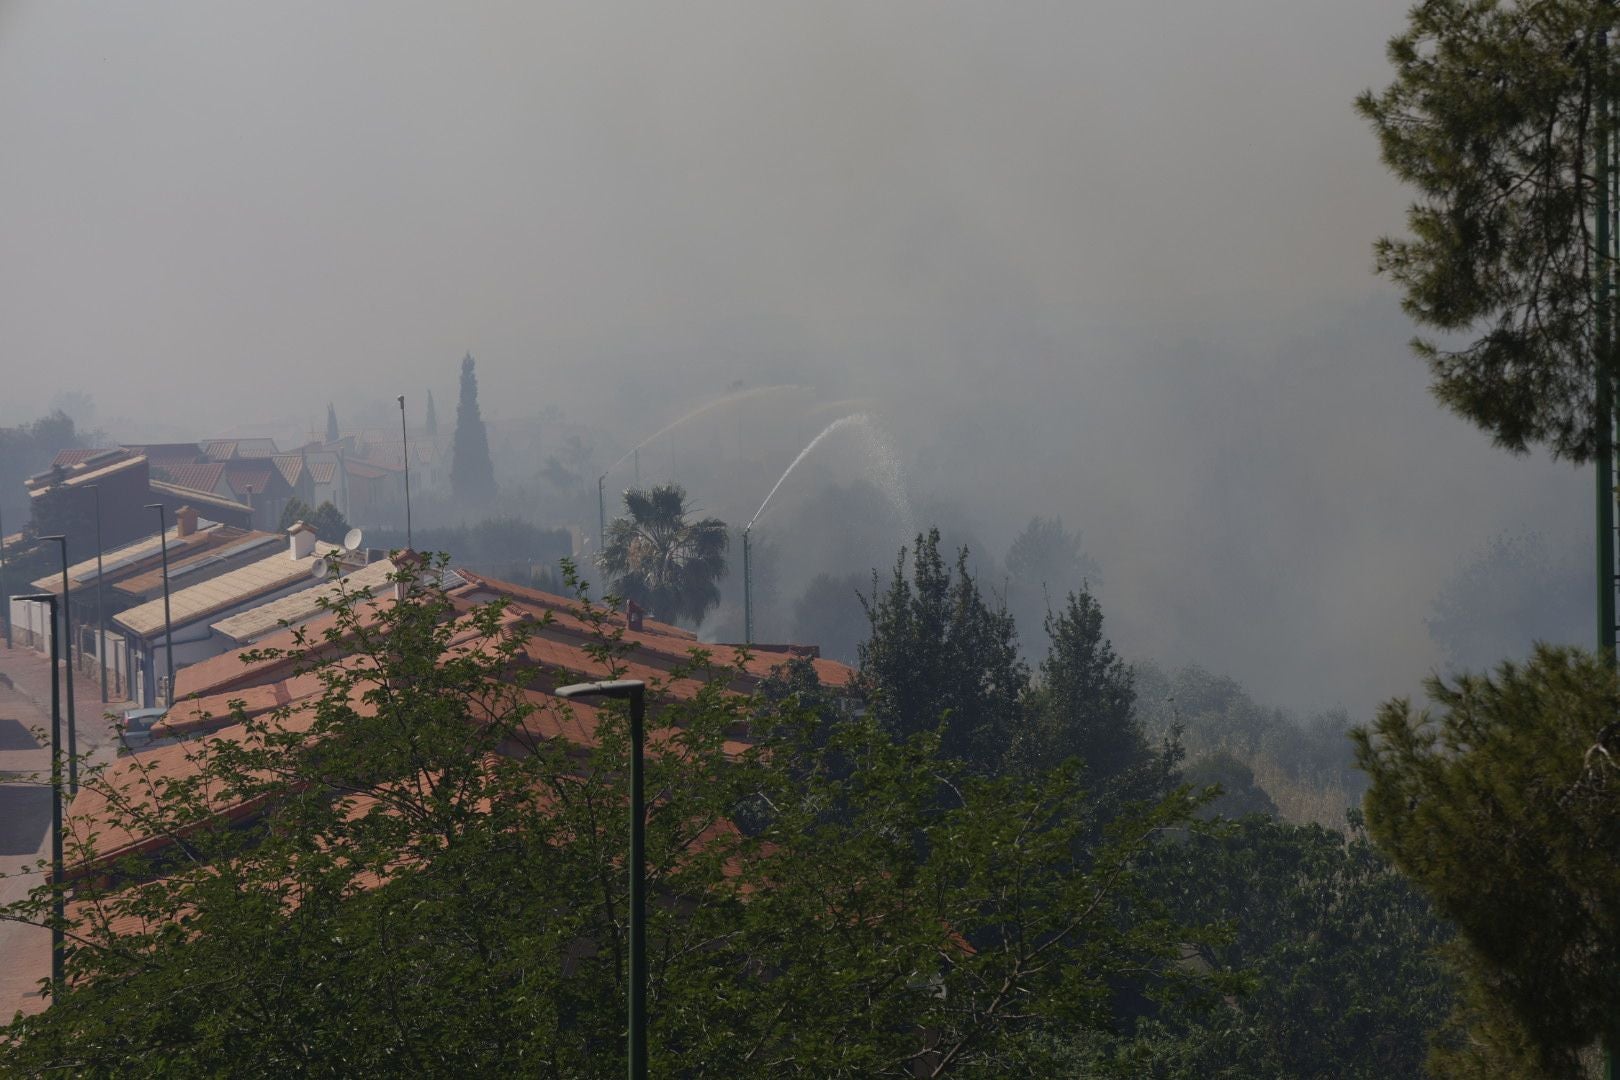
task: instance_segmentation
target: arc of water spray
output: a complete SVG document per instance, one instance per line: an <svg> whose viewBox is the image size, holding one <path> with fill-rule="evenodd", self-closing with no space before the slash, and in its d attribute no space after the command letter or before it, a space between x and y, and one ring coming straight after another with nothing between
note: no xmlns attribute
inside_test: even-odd
<svg viewBox="0 0 1620 1080"><path fill-rule="evenodd" d="M734 392L697 407L648 436L627 451L604 472L604 477L641 449L666 434L711 411L752 398L780 392L806 389L795 384L780 384Z"/></svg>
<svg viewBox="0 0 1620 1080"><path fill-rule="evenodd" d="M859 423L869 423L871 419L867 413L852 413L832 422L812 439L800 452L781 475L768 493L758 509L742 531L744 562L744 618L745 644L752 644L751 576L749 562L749 545L751 529L765 510L776 493L804 459L808 456L825 440L843 427Z"/></svg>
<svg viewBox="0 0 1620 1080"><path fill-rule="evenodd" d="M771 386L754 388L725 395L695 408L643 439L610 465L598 478L599 514L599 553L605 550L605 480L612 471L654 440L713 410L732 404L773 393L807 389L796 384L779 384Z"/></svg>

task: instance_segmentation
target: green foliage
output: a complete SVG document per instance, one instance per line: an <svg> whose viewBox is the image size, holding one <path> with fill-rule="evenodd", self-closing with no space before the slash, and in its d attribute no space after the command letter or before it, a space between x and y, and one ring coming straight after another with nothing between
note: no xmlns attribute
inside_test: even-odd
<svg viewBox="0 0 1620 1080"><path fill-rule="evenodd" d="M1269 794L1256 784L1253 769L1228 751L1217 750L1193 761L1182 769L1182 780L1195 789L1218 788L1221 793L1202 808L1201 815L1210 817L1241 818L1256 814L1271 818L1278 817L1278 808Z"/></svg>
<svg viewBox="0 0 1620 1080"><path fill-rule="evenodd" d="M1421 324L1472 339L1453 349L1429 339L1414 343L1433 374L1433 391L1444 404L1490 433L1498 445L1519 452L1540 443L1558 456L1584 462L1595 453L1596 427L1593 416L1595 201L1597 94L1614 94L1613 69L1596 52L1596 33L1615 24L1615 7L1604 0L1429 0L1412 7L1406 31L1388 45L1396 80L1381 93L1365 92L1356 105L1377 132L1386 166L1419 193L1408 213L1409 237L1378 241L1377 267L1403 288L1405 309Z"/></svg>
<svg viewBox="0 0 1620 1080"><path fill-rule="evenodd" d="M1455 987L1438 953L1451 933L1424 899L1370 843L1355 814L1347 832L1285 824L1255 815L1220 831L1197 833L1155 852L1155 889L1178 919L1231 926L1231 936L1196 947L1196 962L1214 971L1243 973L1246 989L1205 1013L1163 1011L1143 1024L1141 1075L1164 1077L1384 1078L1417 1076L1423 1072L1426 1029L1451 1006Z"/></svg>
<svg viewBox="0 0 1620 1080"><path fill-rule="evenodd" d="M1027 695L1012 754L1024 767L1047 768L1073 757L1083 762L1094 787L1115 794L1141 794L1164 787L1176 753L1170 752L1167 768L1152 776L1155 759L1135 712L1134 673L1114 652L1110 641L1103 636L1103 612L1089 590L1083 587L1078 593L1070 593L1062 611L1047 614L1045 629L1051 648L1039 667L1039 678Z"/></svg>
<svg viewBox="0 0 1620 1080"><path fill-rule="evenodd" d="M350 529L350 525L336 506L329 501L322 502L318 508L312 508L300 499L294 498L287 503L278 524L278 529L284 531L301 520L315 529L318 539L329 543L340 544Z"/></svg>
<svg viewBox="0 0 1620 1080"><path fill-rule="evenodd" d="M5 529L8 533L19 531L32 509L23 484L28 477L46 470L58 452L86 445L73 419L62 411L57 410L29 424L0 428L0 504Z"/></svg>
<svg viewBox="0 0 1620 1080"><path fill-rule="evenodd" d="M625 723L609 708L590 748L537 737L546 720L521 690L535 674L522 654L529 627L495 605L458 613L425 581L410 581L413 599L364 620L345 602L333 627L298 653L324 687L313 709L285 708L234 738L186 743L193 776L87 777L109 809L75 840L73 859L85 858L97 832L134 821L170 845L74 883L68 989L42 1015L18 1018L0 1034L0 1070L13 1075L471 1075L622 1076L625 979ZM736 673L700 656L670 678L697 677L695 697L655 694L648 746L649 815L651 1064L653 1075L841 1077L1049 1073L1059 1055L1051 1031L1108 1039L1122 991L1170 1010L1225 985L1175 961L1186 948L1214 941L1203 929L1179 923L1143 887L1143 870L1166 832L1186 827L1195 802L1181 793L1099 828L1074 768L1015 781L975 781L941 758L932 737L898 743L869 719L824 725L795 691L757 698L728 692ZM622 649L601 608L587 608L604 677L622 671ZM0 914L36 922L48 919L49 888ZM741 808L752 809L752 829L729 827ZM217 811L231 804L252 809L225 822ZM731 742L740 729L757 735L751 748Z"/></svg>
<svg viewBox="0 0 1620 1080"><path fill-rule="evenodd" d="M1011 616L986 604L967 566L968 549L959 551L954 573L940 555L938 529L918 537L909 580L903 548L887 590L879 593L874 575L873 596L865 601L870 628L869 639L859 647L861 682L884 726L901 740L939 729L941 753L989 774L1001 769L1022 717L1021 700L1029 684L1029 668L1018 656L1016 631Z"/></svg>
<svg viewBox="0 0 1620 1080"><path fill-rule="evenodd" d="M667 484L646 489L632 488L623 494L627 515L611 521L599 560L614 595L641 603L654 617L671 622L686 621L696 625L720 601L719 582L725 572L729 538L725 523L714 517L691 521L685 505L686 492L679 485Z"/></svg>
<svg viewBox="0 0 1620 1080"><path fill-rule="evenodd" d="M486 427L482 419L477 397L478 391L474 358L468 353L461 362L460 389L453 440L450 476L451 487L454 497L468 506L487 506L495 498L496 486Z"/></svg>
<svg viewBox="0 0 1620 1080"><path fill-rule="evenodd" d="M428 528L416 528L412 537L419 550L448 552L453 565L466 567L515 583L535 580L548 573L571 553L572 539L566 530L542 528L522 519L507 516L487 518L468 526ZM397 529L368 529L369 544L389 549L403 547L407 539L405 531Z"/></svg>
<svg viewBox="0 0 1620 1080"><path fill-rule="evenodd" d="M1457 1021L1460 1049L1440 1050L1436 1058L1448 1072L1482 1075L1580 1076L1579 1052L1597 1039L1620 1046L1620 994L1613 974L1620 966L1620 820L1614 763L1620 684L1608 663L1576 650L1541 647L1526 665L1503 664L1494 675L1431 681L1427 687L1438 711L1415 711L1405 699L1386 703L1370 730L1356 731L1357 757L1372 780L1365 802L1368 828L1381 847L1458 927L1457 963L1465 982L1467 1003Z"/></svg>
<svg viewBox="0 0 1620 1080"><path fill-rule="evenodd" d="M1352 722L1341 709L1306 715L1257 703L1237 681L1191 664L1171 674L1150 663L1137 664L1138 713L1148 736L1163 738L1176 732L1191 758L1227 753L1253 772L1263 766L1267 793L1291 819L1336 824L1365 788L1365 776L1355 768L1354 748L1348 734ZM1285 803L1283 785L1295 799ZM1318 803L1314 811L1300 800Z"/></svg>

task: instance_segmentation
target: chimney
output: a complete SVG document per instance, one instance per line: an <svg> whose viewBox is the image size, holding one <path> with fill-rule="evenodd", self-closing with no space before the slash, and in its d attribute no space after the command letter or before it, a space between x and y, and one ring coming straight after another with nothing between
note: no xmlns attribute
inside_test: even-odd
<svg viewBox="0 0 1620 1080"><path fill-rule="evenodd" d="M189 506L184 506L175 511L174 517L176 534L177 538L189 537L196 532L198 517L197 512Z"/></svg>
<svg viewBox="0 0 1620 1080"><path fill-rule="evenodd" d="M406 576L422 573L423 561L413 550L407 548L399 551L394 557L395 573ZM396 602L403 603L409 594L411 582L397 579L390 583L390 593Z"/></svg>
<svg viewBox="0 0 1620 1080"><path fill-rule="evenodd" d="M316 532L313 527L300 520L288 529L290 558L294 560L301 560L309 557L315 552Z"/></svg>

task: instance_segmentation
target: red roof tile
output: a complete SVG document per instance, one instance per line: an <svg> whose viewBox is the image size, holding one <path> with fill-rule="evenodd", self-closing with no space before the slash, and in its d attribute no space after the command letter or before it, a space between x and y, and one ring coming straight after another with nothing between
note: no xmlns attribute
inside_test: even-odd
<svg viewBox="0 0 1620 1080"><path fill-rule="evenodd" d="M220 462L201 463L169 464L162 466L154 466L153 470L159 478L180 486L217 494L221 493L221 481L226 467Z"/></svg>

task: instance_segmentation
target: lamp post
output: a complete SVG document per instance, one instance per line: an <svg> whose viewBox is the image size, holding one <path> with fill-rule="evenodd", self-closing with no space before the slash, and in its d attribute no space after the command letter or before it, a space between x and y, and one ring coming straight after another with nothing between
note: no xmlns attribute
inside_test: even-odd
<svg viewBox="0 0 1620 1080"><path fill-rule="evenodd" d="M753 625L751 597L750 538L752 522L744 528L742 535L744 590L744 642L747 646L752 644Z"/></svg>
<svg viewBox="0 0 1620 1080"><path fill-rule="evenodd" d="M100 670L100 683L101 701L105 704L108 700L108 689L106 655L106 632L103 608L103 549L99 492L99 485L85 485L85 489L91 491L94 495L97 570L96 587L96 619L98 630L98 658Z"/></svg>
<svg viewBox="0 0 1620 1080"><path fill-rule="evenodd" d="M58 598L48 592L22 596L17 599L48 604L52 630L51 639L52 680L51 689L51 777L52 799L52 881L53 903L52 944L52 995L60 993L63 987L65 902L63 892L64 885L62 783L61 766L61 723L59 675L59 640L55 629L58 607Z"/></svg>
<svg viewBox="0 0 1620 1080"><path fill-rule="evenodd" d="M414 550L412 542L411 525L411 507L410 500L408 438L406 425L405 400L404 395L399 395L397 399L399 406L401 418L402 444L402 458L404 465L405 504L406 514L407 538L407 548Z"/></svg>
<svg viewBox="0 0 1620 1080"><path fill-rule="evenodd" d="M558 688L554 693L564 698L601 696L629 700L631 752L629 895L630 909L629 943L628 1074L630 1080L645 1080L647 1072L645 838L644 741L645 684L638 680L613 681L574 684Z"/></svg>
<svg viewBox="0 0 1620 1080"><path fill-rule="evenodd" d="M172 703L174 691L174 683L169 577L166 548L166 524L163 503L145 504L146 509L154 510L158 513L160 544L162 555L162 570L165 625L165 648L167 675L166 705Z"/></svg>
<svg viewBox="0 0 1620 1080"><path fill-rule="evenodd" d="M41 536L40 541L54 541L60 546L62 574L61 610L62 632L66 637L65 658L67 662L66 680L67 694L68 766L70 793L77 794L76 718L74 694L71 610L67 541L64 535ZM54 620L52 624L53 658L53 672L57 661L55 644L57 632Z"/></svg>
<svg viewBox="0 0 1620 1080"><path fill-rule="evenodd" d="M598 480L599 524L598 549L599 554L606 550L605 535L605 478L607 474L603 473Z"/></svg>
<svg viewBox="0 0 1620 1080"><path fill-rule="evenodd" d="M0 603L4 608L3 616L4 620L4 633L6 648L11 648L13 643L10 599L5 585L4 534L3 522L0 522Z"/></svg>

